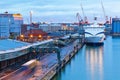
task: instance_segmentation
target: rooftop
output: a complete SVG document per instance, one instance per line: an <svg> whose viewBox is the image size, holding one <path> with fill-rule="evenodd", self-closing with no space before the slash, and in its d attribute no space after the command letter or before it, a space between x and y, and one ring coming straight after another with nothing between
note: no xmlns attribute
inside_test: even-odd
<svg viewBox="0 0 120 80"><path fill-rule="evenodd" d="M27 43L15 40L7 39L2 39L4 40L0 40L0 51L11 50L12 49L19 48L25 46L26 46L30 43Z"/></svg>

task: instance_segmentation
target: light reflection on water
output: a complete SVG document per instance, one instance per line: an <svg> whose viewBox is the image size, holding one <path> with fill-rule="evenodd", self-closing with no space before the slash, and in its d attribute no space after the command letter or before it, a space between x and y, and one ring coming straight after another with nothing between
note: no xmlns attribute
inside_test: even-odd
<svg viewBox="0 0 120 80"><path fill-rule="evenodd" d="M75 55L71 61L71 62L68 63L65 68L63 68L59 74L55 76L53 80L120 80L120 38L116 38L108 37L105 41L103 46L96 47L86 46L86 45L78 52L79 53Z"/></svg>
<svg viewBox="0 0 120 80"><path fill-rule="evenodd" d="M97 75L99 75L100 78L98 79L103 80L103 46L95 47L86 46L85 52L86 58L85 57L86 61L86 68L87 70L90 74L92 80L96 80Z"/></svg>

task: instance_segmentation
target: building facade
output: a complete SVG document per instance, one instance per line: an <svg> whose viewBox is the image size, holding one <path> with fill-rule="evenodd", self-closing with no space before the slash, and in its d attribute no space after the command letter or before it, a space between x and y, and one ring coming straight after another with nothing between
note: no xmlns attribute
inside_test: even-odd
<svg viewBox="0 0 120 80"><path fill-rule="evenodd" d="M0 38L9 38L12 33L14 36L17 36L21 34L20 31L21 33L21 26L23 23L23 19L21 14L8 14L7 12L3 14L0 14Z"/></svg>
<svg viewBox="0 0 120 80"><path fill-rule="evenodd" d="M49 24L41 24L40 23L39 28L46 32L54 32L58 31L62 29L62 25L57 23L53 23Z"/></svg>
<svg viewBox="0 0 120 80"><path fill-rule="evenodd" d="M31 24L23 24L21 28L21 35L17 37L18 40L28 42L32 42L41 41L47 39L49 39L50 38L46 32L39 28L39 24L33 23Z"/></svg>

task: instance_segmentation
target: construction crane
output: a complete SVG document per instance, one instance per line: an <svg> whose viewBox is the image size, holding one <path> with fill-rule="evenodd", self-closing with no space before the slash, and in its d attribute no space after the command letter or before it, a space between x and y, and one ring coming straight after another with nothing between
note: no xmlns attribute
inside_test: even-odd
<svg viewBox="0 0 120 80"><path fill-rule="evenodd" d="M104 15L104 16L106 23L109 23L108 16L106 16L105 10L102 0L101 0L101 4Z"/></svg>

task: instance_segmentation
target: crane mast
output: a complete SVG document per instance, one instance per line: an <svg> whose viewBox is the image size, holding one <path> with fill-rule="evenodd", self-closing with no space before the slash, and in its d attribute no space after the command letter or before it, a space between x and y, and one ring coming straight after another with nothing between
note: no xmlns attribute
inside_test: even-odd
<svg viewBox="0 0 120 80"><path fill-rule="evenodd" d="M106 15L104 7L102 0L101 0L101 4L104 15L104 18L106 18Z"/></svg>
<svg viewBox="0 0 120 80"><path fill-rule="evenodd" d="M102 0L101 0L101 4L104 15L104 16L106 23L109 23L108 18L108 16L106 16L105 10Z"/></svg>
<svg viewBox="0 0 120 80"><path fill-rule="evenodd" d="M83 16L84 17L85 17L84 8L83 10L82 2L81 4L81 8Z"/></svg>

